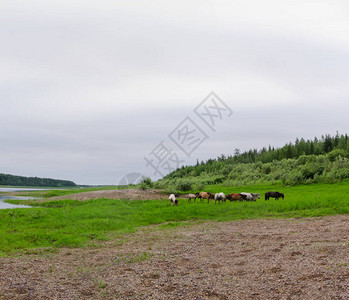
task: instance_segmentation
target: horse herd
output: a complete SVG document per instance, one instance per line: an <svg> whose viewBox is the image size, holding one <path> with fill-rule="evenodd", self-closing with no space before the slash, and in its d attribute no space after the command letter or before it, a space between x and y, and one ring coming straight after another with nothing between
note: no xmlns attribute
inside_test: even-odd
<svg viewBox="0 0 349 300"><path fill-rule="evenodd" d="M256 201L257 198L260 199L260 193L245 193L247 192L239 193L231 193L226 195L222 192L214 194L207 192L199 192L201 193L188 194L188 203L193 199L195 203L197 198L202 202L207 199L208 204L210 200L214 200L216 205L216 203L226 202L226 200L233 201ZM269 198L274 198L277 200L280 198L284 199L284 194L279 192L270 192L265 192L265 200L269 200ZM178 205L178 201L175 197L179 197L179 194L170 194L169 199L172 205Z"/></svg>

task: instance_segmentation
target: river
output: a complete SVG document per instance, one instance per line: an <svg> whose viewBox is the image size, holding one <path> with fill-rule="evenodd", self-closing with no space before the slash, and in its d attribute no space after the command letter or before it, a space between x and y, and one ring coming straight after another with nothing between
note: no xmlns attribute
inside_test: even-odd
<svg viewBox="0 0 349 300"><path fill-rule="evenodd" d="M8 196L5 194L0 194L0 209L4 209L23 208L30 208L30 206L24 205L16 205L8 203L5 203L4 200L10 200L8 199L19 200L35 199L32 197L12 196ZM24 188L0 188L0 193L13 192L35 191L42 191L47 189Z"/></svg>

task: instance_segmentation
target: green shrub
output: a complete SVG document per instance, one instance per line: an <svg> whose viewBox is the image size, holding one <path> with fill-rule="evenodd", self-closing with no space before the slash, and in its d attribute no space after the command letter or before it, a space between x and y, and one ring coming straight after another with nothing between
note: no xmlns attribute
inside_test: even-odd
<svg viewBox="0 0 349 300"><path fill-rule="evenodd" d="M262 170L263 174L270 174L271 172L271 163L267 163L263 165L262 166Z"/></svg>
<svg viewBox="0 0 349 300"><path fill-rule="evenodd" d="M141 180L140 187L142 190L146 190L148 188L152 188L153 186L153 185L152 181L150 177L145 177Z"/></svg>
<svg viewBox="0 0 349 300"><path fill-rule="evenodd" d="M224 178L225 177L216 177L215 179L214 177L213 184L219 184L223 182Z"/></svg>
<svg viewBox="0 0 349 300"><path fill-rule="evenodd" d="M184 180L182 181L178 181L176 185L176 189L180 191L188 191L193 189L193 184L188 180Z"/></svg>
<svg viewBox="0 0 349 300"><path fill-rule="evenodd" d="M328 159L332 162L333 162L337 159L335 158L342 157L347 157L349 156L348 152L342 149L336 149L327 154Z"/></svg>
<svg viewBox="0 0 349 300"><path fill-rule="evenodd" d="M194 189L198 191L201 191L205 189L205 185L204 182L199 182L194 185Z"/></svg>

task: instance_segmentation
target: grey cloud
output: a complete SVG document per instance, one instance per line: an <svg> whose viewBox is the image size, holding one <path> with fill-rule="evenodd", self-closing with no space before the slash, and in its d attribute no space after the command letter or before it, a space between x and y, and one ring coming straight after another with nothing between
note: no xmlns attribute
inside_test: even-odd
<svg viewBox="0 0 349 300"><path fill-rule="evenodd" d="M236 148L244 150L270 145L279 146L298 137L310 138L326 133L345 132L347 128L348 95L349 55L345 37L346 29L343 22L343 42L333 43L306 34L297 35L286 30L247 25L242 22L230 27L210 26L201 15L191 22L188 14L182 19L170 18L167 11L162 17L160 5L157 12L147 11L142 15L139 8L111 6L109 10L105 2L99 6L90 2L81 8L65 2L51 6L43 2L35 7L25 3L17 8L7 1L1 13L6 15L1 23L0 34L5 42L0 49L0 63L4 66L0 70L0 172L37 176L68 178L80 183L114 183L127 172L152 172L145 167L143 157L171 132L187 116L193 116L192 109L213 89L234 111L233 117L221 123L214 134L204 127L211 137L190 157L185 157L186 163L230 153Z"/></svg>

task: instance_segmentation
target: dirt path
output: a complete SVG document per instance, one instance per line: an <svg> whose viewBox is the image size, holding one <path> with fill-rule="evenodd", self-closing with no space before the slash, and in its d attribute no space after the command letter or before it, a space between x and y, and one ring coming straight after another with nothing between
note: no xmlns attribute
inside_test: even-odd
<svg viewBox="0 0 349 300"><path fill-rule="evenodd" d="M65 199L82 200L86 200L102 198L117 199L130 199L134 200L157 199L164 199L168 198L168 195L161 194L159 191L154 190L150 190L130 189L121 189L119 190L105 190L85 192L49 198L50 199Z"/></svg>
<svg viewBox="0 0 349 300"><path fill-rule="evenodd" d="M172 229L162 230L158 227L147 228L125 238L122 242L116 240L99 249L64 249L58 253L47 255L32 255L19 258L0 258L0 299L243 299L349 299L349 215L309 219L253 220L219 223L204 223Z"/></svg>

